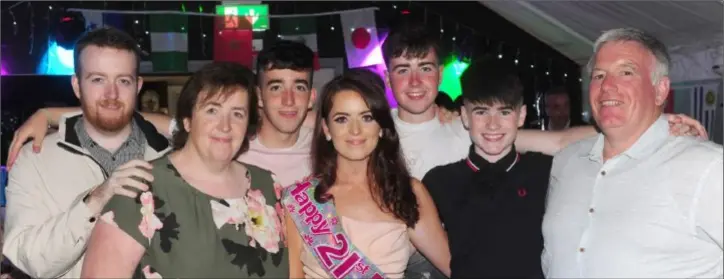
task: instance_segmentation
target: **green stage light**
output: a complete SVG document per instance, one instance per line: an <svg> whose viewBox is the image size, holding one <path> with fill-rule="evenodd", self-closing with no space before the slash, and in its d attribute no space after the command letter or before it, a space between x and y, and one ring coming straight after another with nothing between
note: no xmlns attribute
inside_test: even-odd
<svg viewBox="0 0 724 279"><path fill-rule="evenodd" d="M442 82L439 86L439 91L443 91L448 94L453 101L457 99L462 93L460 82L460 78L463 73L469 65L469 61L463 61L454 56L451 56L444 65Z"/></svg>

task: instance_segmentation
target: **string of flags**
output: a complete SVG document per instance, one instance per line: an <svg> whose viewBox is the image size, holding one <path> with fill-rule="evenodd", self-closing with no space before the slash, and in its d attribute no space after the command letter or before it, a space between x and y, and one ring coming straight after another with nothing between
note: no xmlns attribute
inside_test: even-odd
<svg viewBox="0 0 724 279"><path fill-rule="evenodd" d="M339 16L344 44L347 63L349 68L366 67L382 63L382 55L379 47L384 38L384 32L376 27L375 12L381 8L374 7L317 13L299 14L268 14L268 5L240 5L266 7L264 12L247 11L236 15L251 21L253 26L260 22L267 25L261 30L234 30L224 27L226 14L215 11L203 11L200 5L198 11L190 11L181 3L181 9L165 11L140 10L84 9L67 8L63 11L81 13L86 20L87 29L106 25L122 26L121 22L131 16L135 17L134 33L138 38L140 46L145 38L150 44L150 54L154 71L161 72L188 72L189 44L201 44L210 37L206 32L198 34L199 40L189 38L188 25L200 21L189 20L188 16L203 17L216 17L214 25L214 60L236 59L240 63L251 66L255 56L264 46L265 31L269 28L269 19L276 19L275 24L279 33L270 37L302 41L315 52L315 68L319 69L319 45L317 33L317 18L324 16ZM455 23L453 28L444 28L441 23L440 30L441 38L446 37L445 44L452 44L452 50L464 59L473 54L470 38L482 36L473 29L463 24ZM503 51L504 42L498 42L498 58L503 59L510 59L516 63L530 63L530 69L542 68L548 77L554 74L551 70L551 61L541 63L534 57L526 62L520 55L520 48L514 49L516 55ZM394 3L390 5L396 14L410 14L409 8L400 7ZM17 4L5 10L9 12L13 20L14 27L21 23L16 20L13 10L24 6ZM569 74L559 71L556 75L558 80L568 78ZM436 12L424 9L425 18ZM147 19L142 22L134 15L145 15ZM329 29L335 31L335 25L330 25ZM437 14L441 22L444 16ZM52 3L47 10L53 11ZM54 10L59 13L63 8Z"/></svg>

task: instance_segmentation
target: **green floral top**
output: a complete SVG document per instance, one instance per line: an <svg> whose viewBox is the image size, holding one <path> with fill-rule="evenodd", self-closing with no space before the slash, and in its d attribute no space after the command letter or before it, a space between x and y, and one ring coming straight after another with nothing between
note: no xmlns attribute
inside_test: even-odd
<svg viewBox="0 0 724 279"><path fill-rule="evenodd" d="M150 191L142 193L136 200L117 195L108 203L101 218L106 222L117 226L146 248L135 274L134 278L283 278L289 277L288 256L283 244L283 212L279 203L281 187L274 179L271 173L255 166L245 164L251 187L244 198L232 199L219 199L205 194L188 184L180 175L167 157L165 156L152 162L154 180Z"/></svg>

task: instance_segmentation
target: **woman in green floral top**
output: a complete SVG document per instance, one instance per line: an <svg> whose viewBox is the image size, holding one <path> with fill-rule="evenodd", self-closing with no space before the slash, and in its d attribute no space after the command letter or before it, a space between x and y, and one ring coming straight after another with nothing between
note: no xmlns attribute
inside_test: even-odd
<svg viewBox="0 0 724 279"><path fill-rule="evenodd" d="M121 195L113 197L104 210L100 221L94 229L89 243L82 273L83 278L193 278L288 278L288 258L283 244L281 207L278 206L280 188L269 171L235 161L236 157L248 149L248 139L258 123L257 98L252 89L256 87L252 72L238 64L213 62L194 74L186 84L179 97L176 119L180 119L178 132L174 137L175 151L151 163L153 179L149 191L141 193L135 200Z"/></svg>

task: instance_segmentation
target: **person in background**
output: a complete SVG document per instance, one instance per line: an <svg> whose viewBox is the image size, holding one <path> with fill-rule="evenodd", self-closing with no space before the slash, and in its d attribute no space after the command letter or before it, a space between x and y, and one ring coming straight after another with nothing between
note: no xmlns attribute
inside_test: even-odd
<svg viewBox="0 0 724 279"><path fill-rule="evenodd" d="M3 252L12 263L33 278L79 278L87 243L103 208L116 194L136 198L138 194L130 189L147 190L153 178L150 172L152 166L145 161L156 159L170 149L168 141L151 126L142 121L140 115L134 113L137 97L142 85L142 80L139 76L140 55L136 40L122 31L111 28L101 28L89 32L80 38L74 49L75 74L71 78L72 87L81 104L82 113L65 119L60 123L59 132L49 135L42 144L43 152L34 152L31 143L23 146L9 174Z"/></svg>
<svg viewBox="0 0 724 279"><path fill-rule="evenodd" d="M503 277L526 278L543 278L540 259L543 243L541 228L552 157L535 152L519 153L514 143L518 130L524 124L527 110L523 100L523 86L513 64L503 62L496 58L476 62L469 66L461 77L462 96L463 100L462 119L469 132L472 141L467 158L451 164L435 167L424 176L423 184L428 187L446 229L451 250L451 274L453 278L499 278ZM455 178L455 183L450 184L450 178Z"/></svg>
<svg viewBox="0 0 724 279"><path fill-rule="evenodd" d="M325 86L319 100L312 152L314 178L287 188L284 194L284 206L288 210L287 225L289 241L291 278L403 278L408 260L416 247L429 257L438 269L449 275L449 248L434 205L427 191L420 181L410 176L401 154L399 140L386 97L382 79L374 73L363 69L353 69L334 79ZM343 259L323 253L325 243L330 247L339 247L335 242L343 242L338 255L358 254L362 261L349 273L339 273L340 268L334 268L329 265ZM319 226L323 230L330 230L331 234L319 235L313 233ZM323 218L313 224L308 222L317 214ZM336 235L331 241L330 235Z"/></svg>
<svg viewBox="0 0 724 279"><path fill-rule="evenodd" d="M583 121L580 116L571 115L570 97L565 87L560 86L558 87L554 87L548 90L545 94L545 110L548 120L545 126L546 130L557 131L564 130L571 127L589 125Z"/></svg>
<svg viewBox="0 0 724 279"><path fill-rule="evenodd" d="M250 136L254 134L258 123L257 96L254 92L255 84L252 72L240 64L229 62L211 62L193 74L182 89L177 105L178 132L174 134L173 145L174 151L152 162L153 187L140 193L140 199L116 196L105 206L101 219L93 231L81 275L84 278L129 278L133 277L158 278L282 278L288 275L287 255L281 237L283 233L282 218L275 209L278 198L271 173L255 166L236 162L236 157L248 150Z"/></svg>
<svg viewBox="0 0 724 279"><path fill-rule="evenodd" d="M545 248L542 258L543 270L548 278L719 278L723 276L724 218L722 145L690 137L672 137L669 133L669 124L662 111L670 89L669 70L671 61L665 45L652 35L637 29L623 28L607 31L596 40L588 68L592 80L589 87L592 115L601 130L600 134L571 145L556 155L553 162L543 232Z"/></svg>

